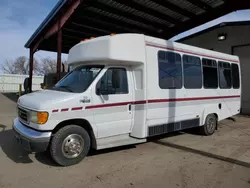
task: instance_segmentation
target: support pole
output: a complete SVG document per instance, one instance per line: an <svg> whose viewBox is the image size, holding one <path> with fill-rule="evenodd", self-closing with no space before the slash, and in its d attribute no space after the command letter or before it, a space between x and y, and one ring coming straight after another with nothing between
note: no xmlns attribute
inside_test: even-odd
<svg viewBox="0 0 250 188"><path fill-rule="evenodd" d="M61 77L61 61L62 45L62 30L60 29L58 30L57 41L57 81L59 81Z"/></svg>
<svg viewBox="0 0 250 188"><path fill-rule="evenodd" d="M65 70L65 66L66 65L62 64L62 71L64 74Z"/></svg>
<svg viewBox="0 0 250 188"><path fill-rule="evenodd" d="M19 84L19 97L21 97L22 93L22 84Z"/></svg>
<svg viewBox="0 0 250 188"><path fill-rule="evenodd" d="M33 48L30 48L30 52L29 63L29 91L31 94L32 90L32 84L33 70L34 55L34 53Z"/></svg>

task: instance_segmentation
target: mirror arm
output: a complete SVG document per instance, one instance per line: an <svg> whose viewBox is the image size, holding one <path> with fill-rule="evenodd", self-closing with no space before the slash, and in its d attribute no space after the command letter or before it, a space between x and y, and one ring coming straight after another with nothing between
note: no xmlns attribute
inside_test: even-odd
<svg viewBox="0 0 250 188"><path fill-rule="evenodd" d="M105 100L104 99L103 95L101 94L99 95L103 103L104 103Z"/></svg>

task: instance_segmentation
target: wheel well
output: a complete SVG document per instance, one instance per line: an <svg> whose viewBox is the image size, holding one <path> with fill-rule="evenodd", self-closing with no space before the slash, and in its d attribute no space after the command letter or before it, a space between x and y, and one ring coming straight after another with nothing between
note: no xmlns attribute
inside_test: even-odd
<svg viewBox="0 0 250 188"><path fill-rule="evenodd" d="M213 113L213 116L214 114L217 120L216 126L216 130L218 130L218 114L217 113Z"/></svg>
<svg viewBox="0 0 250 188"><path fill-rule="evenodd" d="M218 116L215 112L213 115L215 115L215 116L218 121Z"/></svg>
<svg viewBox="0 0 250 188"><path fill-rule="evenodd" d="M96 139L92 128L90 123L87 120L83 119L69 119L71 120L66 120L58 124L52 132L52 134L54 134L60 129L68 125L77 125L83 127L88 133L90 137L91 141L91 147L95 149L97 148L96 141Z"/></svg>

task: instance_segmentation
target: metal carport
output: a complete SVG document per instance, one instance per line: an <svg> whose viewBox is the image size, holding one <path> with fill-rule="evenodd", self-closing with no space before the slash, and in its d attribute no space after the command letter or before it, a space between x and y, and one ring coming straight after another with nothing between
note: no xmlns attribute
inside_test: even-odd
<svg viewBox="0 0 250 188"><path fill-rule="evenodd" d="M70 48L85 38L96 37L114 33L141 33L161 38L168 39L182 32L224 15L233 11L250 8L250 4L244 0L232 1L234 0L60 0L50 13L27 42L25 47L30 49L30 78L32 78L33 62L34 53L39 50L57 52L57 72L58 78L60 77L61 63L61 53L68 53ZM30 83L30 87L32 87L32 79L29 79Z"/></svg>

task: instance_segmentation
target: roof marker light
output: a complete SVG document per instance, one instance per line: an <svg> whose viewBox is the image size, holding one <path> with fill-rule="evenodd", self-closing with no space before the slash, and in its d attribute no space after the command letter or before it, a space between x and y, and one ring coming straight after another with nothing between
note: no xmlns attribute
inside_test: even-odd
<svg viewBox="0 0 250 188"><path fill-rule="evenodd" d="M81 40L80 42L84 42L90 39L83 39L85 40Z"/></svg>

